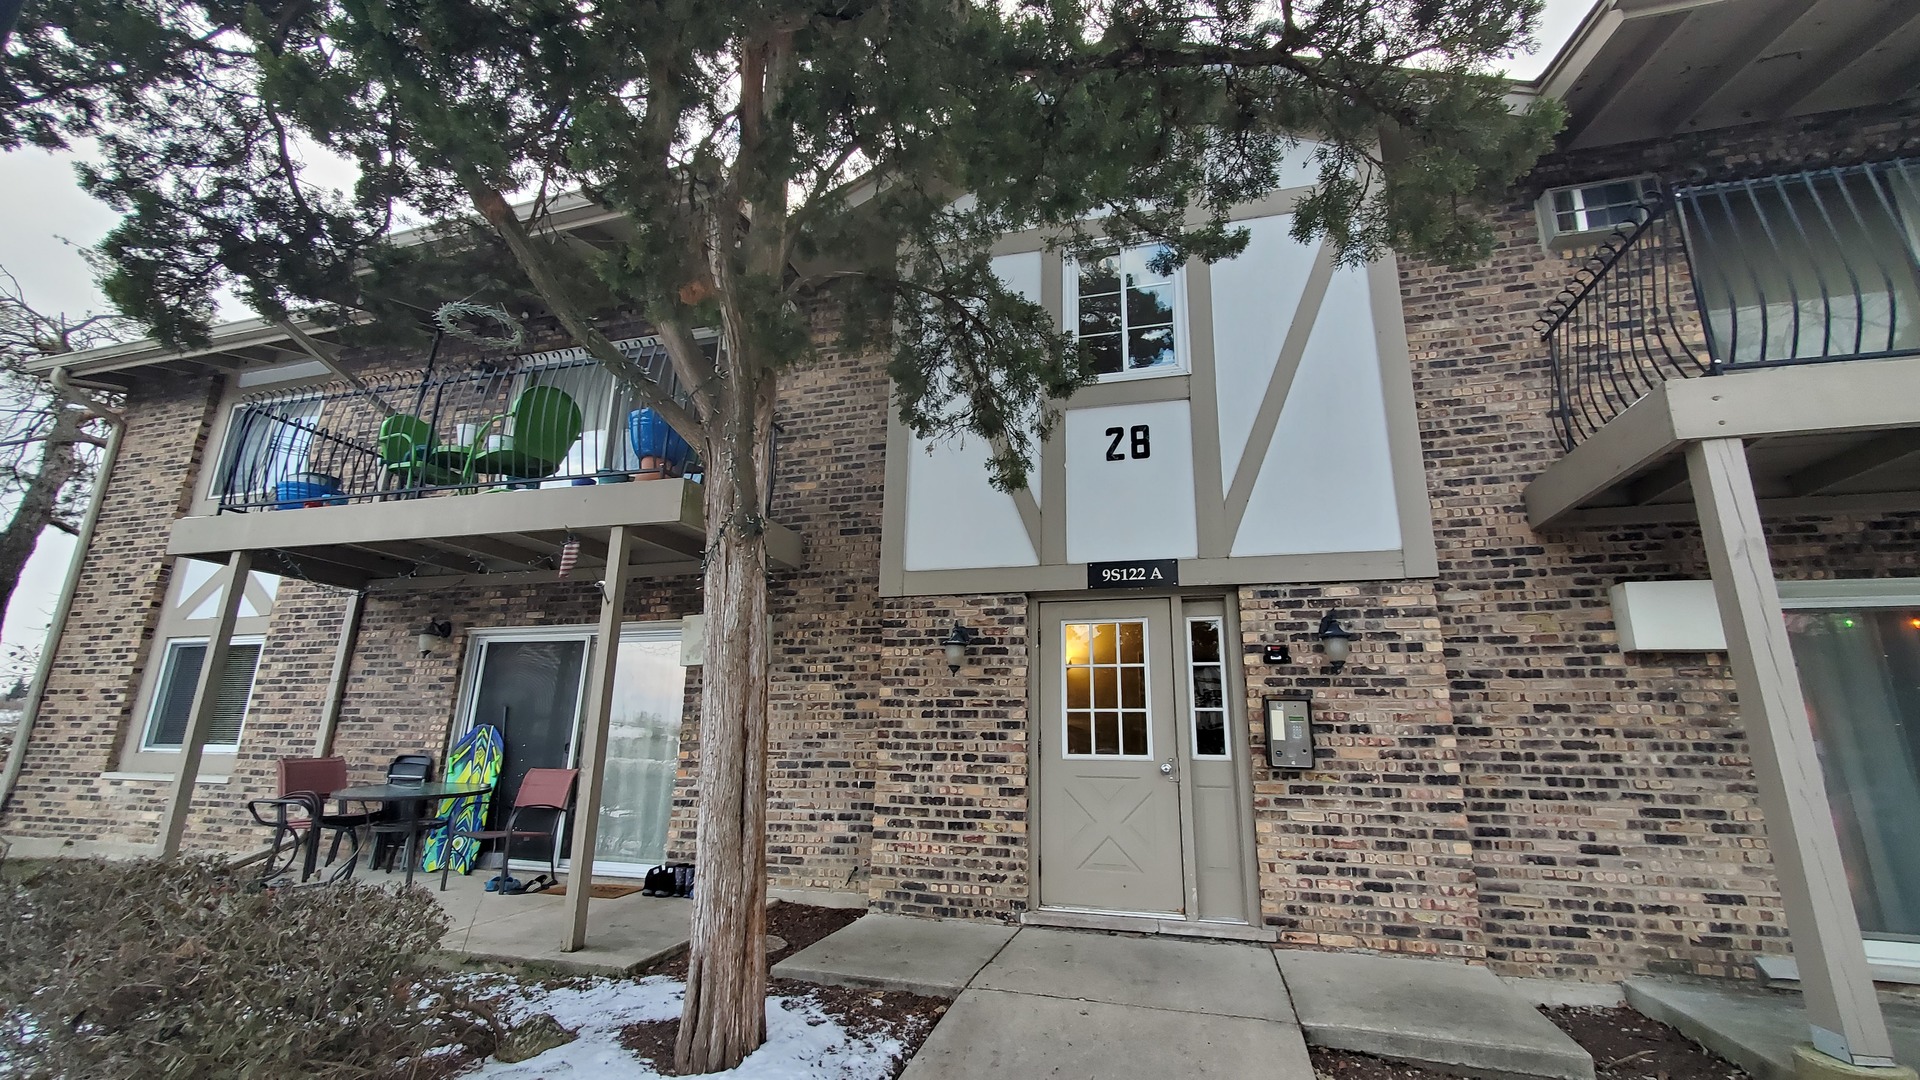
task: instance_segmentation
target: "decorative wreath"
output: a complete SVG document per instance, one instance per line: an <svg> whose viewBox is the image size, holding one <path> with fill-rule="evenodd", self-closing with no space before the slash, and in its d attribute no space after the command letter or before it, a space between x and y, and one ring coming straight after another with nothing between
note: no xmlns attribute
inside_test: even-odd
<svg viewBox="0 0 1920 1080"><path fill-rule="evenodd" d="M478 343L511 349L522 345L526 339L525 328L502 307L462 301L444 303L435 311L434 321L445 332Z"/></svg>

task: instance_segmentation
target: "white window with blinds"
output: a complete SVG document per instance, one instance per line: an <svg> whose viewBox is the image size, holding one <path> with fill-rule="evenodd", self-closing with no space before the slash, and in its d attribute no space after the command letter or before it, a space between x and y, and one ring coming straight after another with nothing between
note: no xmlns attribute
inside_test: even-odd
<svg viewBox="0 0 1920 1080"><path fill-rule="evenodd" d="M158 684L149 710L142 749L152 751L178 751L182 745L197 682L206 657L208 642L203 638L178 638L168 641ZM212 688L215 696L214 715L205 749L217 752L237 752L263 643L261 637L233 638L225 668Z"/></svg>

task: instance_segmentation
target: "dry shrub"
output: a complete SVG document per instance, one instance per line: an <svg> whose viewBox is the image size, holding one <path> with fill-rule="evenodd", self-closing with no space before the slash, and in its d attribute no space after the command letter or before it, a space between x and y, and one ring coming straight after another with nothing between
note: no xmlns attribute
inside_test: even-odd
<svg viewBox="0 0 1920 1080"><path fill-rule="evenodd" d="M363 883L261 892L244 872L230 872L211 859L118 862L65 860L7 869L0 890L0 1075L34 1078L334 1078L430 1076L450 1062L419 1058L431 1046L459 1042L485 1053L487 1019L444 995L432 1009L418 1000L418 960L438 943L448 921L424 890L395 892Z"/></svg>

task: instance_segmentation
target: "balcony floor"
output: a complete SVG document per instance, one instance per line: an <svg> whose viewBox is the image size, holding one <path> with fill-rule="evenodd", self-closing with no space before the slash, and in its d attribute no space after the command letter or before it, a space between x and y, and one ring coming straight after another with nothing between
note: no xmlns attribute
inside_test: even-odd
<svg viewBox="0 0 1920 1080"><path fill-rule="evenodd" d="M224 562L236 551L254 552L256 570L347 588L434 587L553 579L561 547L570 535L580 543L575 573L583 575L606 567L608 533L616 526L628 526L635 539L630 565L642 577L699 572L706 539L700 485L682 478L618 484L507 491L190 517L174 523L168 550L172 556ZM768 556L776 567L800 566L802 546L797 533L777 525L768 525Z"/></svg>
<svg viewBox="0 0 1920 1080"><path fill-rule="evenodd" d="M1762 511L1774 515L1836 513L1920 508L1920 358L1904 357L1752 370L1666 382L1605 424L1535 479L1527 489L1528 516L1535 528L1690 520L1695 514L1685 452L1689 443L1713 438L1743 438Z"/></svg>

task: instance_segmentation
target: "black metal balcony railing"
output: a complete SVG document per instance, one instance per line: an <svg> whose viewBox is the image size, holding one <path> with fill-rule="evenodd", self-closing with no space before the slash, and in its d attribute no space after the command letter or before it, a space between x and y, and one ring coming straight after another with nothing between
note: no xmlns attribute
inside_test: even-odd
<svg viewBox="0 0 1920 1080"><path fill-rule="evenodd" d="M1570 449L1666 379L1757 367L1920 355L1920 159L1904 159L1678 188L1643 205L1634 221L1597 249L1543 316L1539 329L1549 352L1555 389L1555 421L1565 448Z"/></svg>
<svg viewBox="0 0 1920 1080"><path fill-rule="evenodd" d="M214 489L221 511L270 510L542 486L599 484L671 476L699 477L700 464L686 443L649 410L642 410L606 368L577 349L520 358L477 361L447 372L409 371L355 385L343 382L265 392L249 397L236 409L222 448ZM654 338L618 343L651 378L679 396L670 366Z"/></svg>

